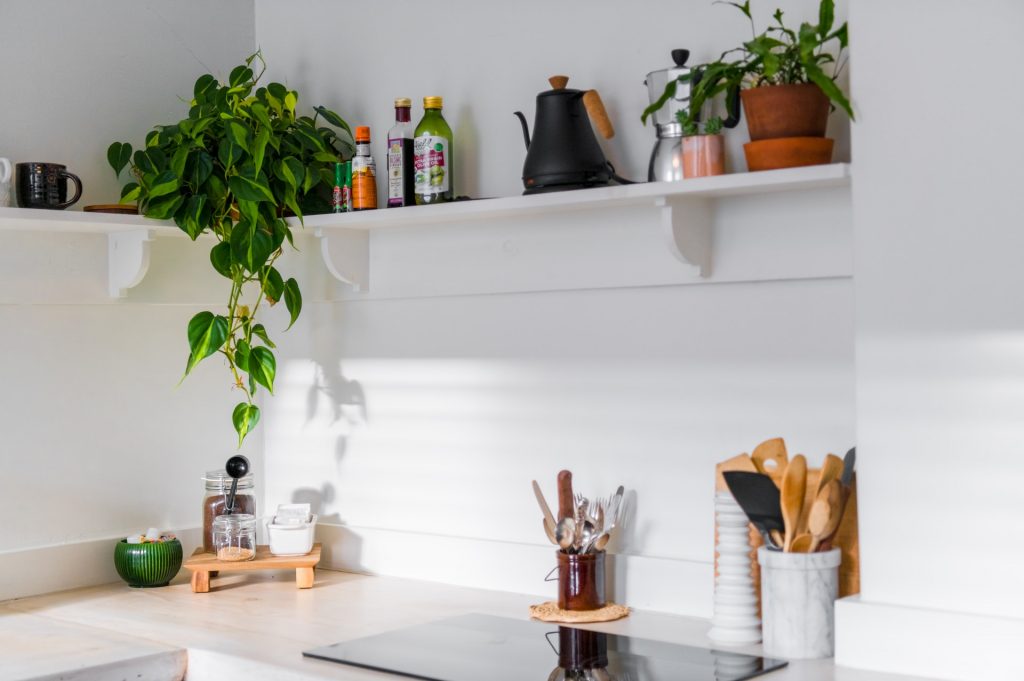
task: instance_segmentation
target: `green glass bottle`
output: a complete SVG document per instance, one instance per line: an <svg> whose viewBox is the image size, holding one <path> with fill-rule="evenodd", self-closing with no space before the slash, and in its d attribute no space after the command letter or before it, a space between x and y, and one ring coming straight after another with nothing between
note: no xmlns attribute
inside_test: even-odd
<svg viewBox="0 0 1024 681"><path fill-rule="evenodd" d="M414 148L415 186L415 203L420 205L452 201L455 196L453 181L453 138L451 130L441 113L443 102L442 97L424 97L425 114L415 129Z"/></svg>

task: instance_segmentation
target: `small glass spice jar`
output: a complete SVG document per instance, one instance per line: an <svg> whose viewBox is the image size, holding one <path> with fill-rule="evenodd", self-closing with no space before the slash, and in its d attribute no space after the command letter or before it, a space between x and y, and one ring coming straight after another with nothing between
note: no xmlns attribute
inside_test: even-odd
<svg viewBox="0 0 1024 681"><path fill-rule="evenodd" d="M205 552L212 553L216 551L213 541L213 526L215 518L229 513L226 504L233 479L223 470L208 471L203 478L205 489L203 504L203 546ZM250 473L238 479L238 483L233 513L240 514L256 514L256 502L254 486L254 476Z"/></svg>
<svg viewBox="0 0 1024 681"><path fill-rule="evenodd" d="M254 559L256 554L256 517L250 514L233 514L231 515L221 515L215 518L213 524L213 542L215 554L218 560L229 562L245 561Z"/></svg>

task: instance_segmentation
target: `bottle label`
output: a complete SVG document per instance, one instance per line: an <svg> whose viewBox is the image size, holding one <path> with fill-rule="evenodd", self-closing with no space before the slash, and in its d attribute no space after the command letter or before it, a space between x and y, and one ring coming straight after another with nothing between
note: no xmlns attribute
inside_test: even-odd
<svg viewBox="0 0 1024 681"><path fill-rule="evenodd" d="M404 183L403 170L404 154L402 138L388 139L388 153L387 157L388 169L388 206L404 206Z"/></svg>
<svg viewBox="0 0 1024 681"><path fill-rule="evenodd" d="M352 206L353 210L373 209L377 207L375 165L371 156L355 156L352 160Z"/></svg>
<svg viewBox="0 0 1024 681"><path fill-rule="evenodd" d="M415 190L417 194L433 194L446 192L450 189L449 166L449 143L447 139L439 136L423 135L416 138L414 143L415 173Z"/></svg>

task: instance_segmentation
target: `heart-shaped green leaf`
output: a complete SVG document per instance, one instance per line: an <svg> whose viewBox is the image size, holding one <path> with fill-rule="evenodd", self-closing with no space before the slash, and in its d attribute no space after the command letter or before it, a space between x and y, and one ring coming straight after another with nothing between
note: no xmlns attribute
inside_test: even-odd
<svg viewBox="0 0 1024 681"><path fill-rule="evenodd" d="M235 363L238 368L247 372L249 371L249 362L251 351L249 344L244 339L240 339L236 344L234 354L234 359Z"/></svg>
<svg viewBox="0 0 1024 681"><path fill-rule="evenodd" d="M275 348L276 346L270 339L263 324L257 324L252 327L252 333L264 342L269 348Z"/></svg>
<svg viewBox="0 0 1024 681"><path fill-rule="evenodd" d="M250 174L245 174L249 176L237 175L231 176L228 181L229 189L237 198L252 201L263 201L274 202L274 197L267 183L267 177L261 173L255 177Z"/></svg>
<svg viewBox="0 0 1024 681"><path fill-rule="evenodd" d="M193 316L188 325L188 339L191 352L184 375L188 374L202 360L218 351L224 344L227 338L229 329L228 320L224 317L208 311L204 311Z"/></svg>
<svg viewBox="0 0 1024 681"><path fill-rule="evenodd" d="M284 292L284 280L280 273L273 267L269 267L265 272L263 279L263 289L264 295L270 305L272 306L282 299Z"/></svg>
<svg viewBox="0 0 1024 681"><path fill-rule="evenodd" d="M177 175L172 170L165 170L156 177L151 184L149 188L148 194L151 199L169 194L177 190L180 186L180 182Z"/></svg>
<svg viewBox="0 0 1024 681"><path fill-rule="evenodd" d="M230 238L232 256L235 261L242 264L248 272L260 271L273 251L273 243L271 235L267 229L246 220L238 223L232 230Z"/></svg>
<svg viewBox="0 0 1024 681"><path fill-rule="evenodd" d="M210 256L211 264L218 273L227 278L232 278L231 266L232 262L231 250L230 243L222 241L218 243L211 249Z"/></svg>
<svg viewBox="0 0 1024 681"><path fill-rule="evenodd" d="M232 420L235 429L239 437L239 447L241 447L243 441L247 434L253 430L259 421L260 417L260 410L256 405L243 402L237 405L233 411Z"/></svg>
<svg viewBox="0 0 1024 681"><path fill-rule="evenodd" d="M119 176L121 172L128 163L131 158L132 152L132 146L126 143L114 142L109 147L107 153L107 158L109 163L115 172L115 177Z"/></svg>
<svg viewBox="0 0 1024 681"><path fill-rule="evenodd" d="M272 393L276 370L276 360L273 353L269 348L261 346L252 347L249 355L248 368L248 372L253 379Z"/></svg>
<svg viewBox="0 0 1024 681"><path fill-rule="evenodd" d="M284 299L285 305L290 315L290 322L286 330L291 328L298 318L302 308L302 299L298 284L294 278L289 278L284 285Z"/></svg>
<svg viewBox="0 0 1024 681"><path fill-rule="evenodd" d="M141 192L141 186L133 182L125 185L122 189L121 194L120 203L129 203L138 200Z"/></svg>

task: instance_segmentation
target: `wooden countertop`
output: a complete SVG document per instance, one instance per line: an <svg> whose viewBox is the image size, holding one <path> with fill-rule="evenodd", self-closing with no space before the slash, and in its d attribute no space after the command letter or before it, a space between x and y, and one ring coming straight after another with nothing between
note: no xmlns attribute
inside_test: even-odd
<svg viewBox="0 0 1024 681"><path fill-rule="evenodd" d="M300 651L472 611L527 620L527 606L545 599L536 596L479 590L427 582L317 570L314 589L296 590L293 571L266 573L239 573L219 578L215 592L193 595L187 582L156 589L132 589L120 583L0 603L0 681L20 681L58 676L66 681L120 678L126 676L144 681L182 678L187 660L189 681L228 678L285 681L400 678L365 670L303 658ZM692 645L708 646L706 620L635 611L627 620L588 628ZM833 667L830 660L792 663L787 669L764 677L771 681L914 681L911 677L880 674ZM758 645L738 650L759 653Z"/></svg>

